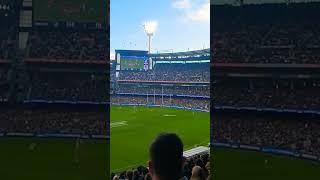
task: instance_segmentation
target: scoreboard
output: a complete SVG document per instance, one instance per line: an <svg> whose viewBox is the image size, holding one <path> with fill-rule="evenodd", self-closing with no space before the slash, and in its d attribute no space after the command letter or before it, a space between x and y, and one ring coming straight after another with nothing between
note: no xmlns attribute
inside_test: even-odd
<svg viewBox="0 0 320 180"><path fill-rule="evenodd" d="M121 71L122 70L146 70L148 69L147 64L148 66L148 58L144 56L122 56L120 62Z"/></svg>
<svg viewBox="0 0 320 180"><path fill-rule="evenodd" d="M121 71L143 71L152 70L153 66L153 64L152 60L149 56L148 51L130 50L117 50L115 51L116 57L116 77L118 78L120 74Z"/></svg>
<svg viewBox="0 0 320 180"><path fill-rule="evenodd" d="M149 58L148 55L148 51L128 50L116 50L116 61L117 65L116 69L119 70L126 70L133 71L131 70L139 71L148 70L152 69L152 62Z"/></svg>

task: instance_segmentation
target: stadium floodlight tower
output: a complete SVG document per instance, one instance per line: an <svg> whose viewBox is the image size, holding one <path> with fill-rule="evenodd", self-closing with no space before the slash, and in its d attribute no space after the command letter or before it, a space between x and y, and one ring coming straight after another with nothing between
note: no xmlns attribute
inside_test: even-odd
<svg viewBox="0 0 320 180"><path fill-rule="evenodd" d="M157 21L146 21L148 22L144 22L143 26L146 33L148 37L148 52L150 55L151 51L151 39L154 34L154 33L156 30L158 25Z"/></svg>

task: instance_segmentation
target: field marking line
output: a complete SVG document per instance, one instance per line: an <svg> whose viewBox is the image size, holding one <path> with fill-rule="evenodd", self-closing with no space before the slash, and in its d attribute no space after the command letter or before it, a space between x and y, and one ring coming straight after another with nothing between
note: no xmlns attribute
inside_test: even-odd
<svg viewBox="0 0 320 180"><path fill-rule="evenodd" d="M128 125L127 121L122 121L118 122L110 123L110 128L118 127L127 126Z"/></svg>
<svg viewBox="0 0 320 180"><path fill-rule="evenodd" d="M176 117L178 115L170 114L165 114L162 116L167 117Z"/></svg>

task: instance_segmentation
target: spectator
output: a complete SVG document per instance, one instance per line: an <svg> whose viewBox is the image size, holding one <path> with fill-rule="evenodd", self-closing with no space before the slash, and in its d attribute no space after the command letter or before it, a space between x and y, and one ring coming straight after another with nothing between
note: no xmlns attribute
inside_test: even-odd
<svg viewBox="0 0 320 180"><path fill-rule="evenodd" d="M164 133L159 135L151 145L150 148L150 153L149 170L153 180L170 180L187 179L183 176L182 169L184 161L183 152L183 144L179 137L175 134L168 133Z"/></svg>
<svg viewBox="0 0 320 180"><path fill-rule="evenodd" d="M190 179L191 180L206 180L206 178L204 170L199 166L194 166L192 170L192 175Z"/></svg>

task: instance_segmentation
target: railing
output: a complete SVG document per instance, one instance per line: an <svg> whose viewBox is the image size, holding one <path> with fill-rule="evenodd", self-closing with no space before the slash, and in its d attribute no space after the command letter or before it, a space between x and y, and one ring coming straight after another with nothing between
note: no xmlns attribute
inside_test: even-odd
<svg viewBox="0 0 320 180"><path fill-rule="evenodd" d="M142 83L159 84L159 83L166 84L187 84L204 85L209 85L210 83L209 79L208 81L161 81L145 80L117 80L118 83Z"/></svg>
<svg viewBox="0 0 320 180"><path fill-rule="evenodd" d="M178 109L191 110L203 112L210 112L209 110L198 108L190 108L182 106L170 105L165 105L149 104L143 104L127 103L112 103L112 105L125 106L141 106L154 107L158 107L173 108Z"/></svg>
<svg viewBox="0 0 320 180"><path fill-rule="evenodd" d="M125 95L140 96L147 96L151 97L155 96L160 97L158 96L163 97L161 96L166 97L182 97L197 98L210 99L210 96L203 96L193 95L177 94L167 94L155 93L151 94L145 93L115 93L115 95Z"/></svg>
<svg viewBox="0 0 320 180"><path fill-rule="evenodd" d="M241 110L248 111L265 112L269 112L286 113L290 113L307 114L313 114L320 115L320 110L313 110L299 109L295 109L277 108L266 108L248 107L244 107L226 106L214 106L214 110Z"/></svg>
<svg viewBox="0 0 320 180"><path fill-rule="evenodd" d="M2 132L4 133L0 133L0 137L31 137L48 138L73 138L90 139L109 139L109 136L105 135L89 135L75 134L71 134L49 133L28 133L10 132Z"/></svg>
<svg viewBox="0 0 320 180"><path fill-rule="evenodd" d="M320 156L318 156L306 153L302 153L297 151L287 150L264 146L247 145L239 144L223 143L215 142L217 143L212 143L211 147L224 148L239 149L246 150L255 151L272 154L279 155L287 156L292 157L298 158L315 161L320 162Z"/></svg>
<svg viewBox="0 0 320 180"><path fill-rule="evenodd" d="M81 104L86 105L84 104L93 105L105 105L109 104L109 103L105 101L101 102L85 101L74 101L58 100L45 100L39 99L36 99L32 100L24 100L23 103L26 104L31 103L35 103L42 104L40 103L47 104L70 104L74 105L77 104Z"/></svg>
<svg viewBox="0 0 320 180"><path fill-rule="evenodd" d="M78 59L80 60L61 59L54 59L36 58L30 58L23 60L27 63L54 63L71 64L90 64L107 65L109 62L106 60L85 60L87 59L82 60Z"/></svg>

